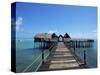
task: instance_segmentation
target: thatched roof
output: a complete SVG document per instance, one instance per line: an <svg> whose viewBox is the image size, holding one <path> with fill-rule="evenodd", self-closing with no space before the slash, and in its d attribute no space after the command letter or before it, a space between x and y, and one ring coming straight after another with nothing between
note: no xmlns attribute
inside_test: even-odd
<svg viewBox="0 0 100 75"><path fill-rule="evenodd" d="M50 33L37 33L34 37L34 38L38 38L43 39L41 38L46 39L51 39L52 38L52 34Z"/></svg>
<svg viewBox="0 0 100 75"><path fill-rule="evenodd" d="M43 39L49 39L54 38L61 37L64 38L62 37L66 38L70 38L70 36L66 33L64 36L60 35L58 36L54 33L37 33L34 37L34 38Z"/></svg>

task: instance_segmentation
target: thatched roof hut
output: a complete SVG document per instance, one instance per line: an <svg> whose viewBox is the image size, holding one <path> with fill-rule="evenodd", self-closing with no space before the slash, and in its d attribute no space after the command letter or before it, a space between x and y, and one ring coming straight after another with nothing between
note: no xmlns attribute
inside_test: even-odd
<svg viewBox="0 0 100 75"><path fill-rule="evenodd" d="M51 38L52 34L50 33L38 33L33 37L36 38Z"/></svg>
<svg viewBox="0 0 100 75"><path fill-rule="evenodd" d="M66 33L64 36L60 35L58 36L54 33L38 33L34 36L34 40L35 42L48 41L58 41L59 39L60 38L65 39L69 39L71 37Z"/></svg>
<svg viewBox="0 0 100 75"><path fill-rule="evenodd" d="M52 38L52 34L50 33L37 33L34 37L34 41L39 41L37 42L43 41L47 41L51 39Z"/></svg>

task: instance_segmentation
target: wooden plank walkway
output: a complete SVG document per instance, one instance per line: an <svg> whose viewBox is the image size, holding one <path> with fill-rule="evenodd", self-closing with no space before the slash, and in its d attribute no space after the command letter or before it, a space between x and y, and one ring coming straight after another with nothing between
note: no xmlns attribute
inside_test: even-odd
<svg viewBox="0 0 100 75"><path fill-rule="evenodd" d="M75 58L68 48L67 48L63 42L58 42L58 45L54 47L56 47L56 48L54 51L53 49L50 55L47 59L44 64L41 65L38 71L44 71L57 70L63 70L70 69L83 68L81 67L80 66L80 65Z"/></svg>

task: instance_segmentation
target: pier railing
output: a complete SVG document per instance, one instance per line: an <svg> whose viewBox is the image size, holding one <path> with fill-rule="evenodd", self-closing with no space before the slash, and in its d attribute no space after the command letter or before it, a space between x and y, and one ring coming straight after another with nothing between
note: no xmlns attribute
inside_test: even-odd
<svg viewBox="0 0 100 75"><path fill-rule="evenodd" d="M87 53L88 51L87 50L93 46L93 44L94 40L84 39L72 39L69 41L64 41L65 45L69 48L70 48L71 51L75 57L76 57L77 61L81 61L80 65L87 65ZM78 58L78 59L77 60L77 58Z"/></svg>
<svg viewBox="0 0 100 75"><path fill-rule="evenodd" d="M41 42L34 42L34 48L39 49L41 52L36 59L23 70L23 72L27 72L34 71L34 72L38 70L41 65L45 63L47 57L50 55L51 51L52 49L53 51L53 47L58 44L56 43L58 42L52 41L45 41Z"/></svg>
<svg viewBox="0 0 100 75"><path fill-rule="evenodd" d="M34 42L34 48L39 49L41 53L40 53L36 59L23 70L23 72L27 72L34 71L34 72L38 70L41 65L44 64L47 58L50 54L52 51L50 50L56 50L54 49L53 49L57 44L59 42L55 41L42 41L40 42ZM78 61L79 59L83 62L79 65L86 65L87 63L87 49L91 47L92 47L93 43L93 40L85 40L87 39L83 40L71 39L72 40L63 41L65 45L69 48L70 48L70 49L74 56L80 58L76 61Z"/></svg>

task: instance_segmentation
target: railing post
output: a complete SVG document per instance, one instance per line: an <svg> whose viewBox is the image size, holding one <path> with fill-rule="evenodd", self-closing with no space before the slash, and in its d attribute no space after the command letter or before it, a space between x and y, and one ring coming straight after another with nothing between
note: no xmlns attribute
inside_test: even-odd
<svg viewBox="0 0 100 75"><path fill-rule="evenodd" d="M74 48L74 55L75 53L75 46Z"/></svg>
<svg viewBox="0 0 100 75"><path fill-rule="evenodd" d="M76 49L77 47L77 39L75 43L76 43L75 46L76 44Z"/></svg>
<svg viewBox="0 0 100 75"><path fill-rule="evenodd" d="M76 41L71 42L73 43L74 55L75 53L75 45Z"/></svg>
<svg viewBox="0 0 100 75"><path fill-rule="evenodd" d="M84 50L84 65L86 65L86 50Z"/></svg>
<svg viewBox="0 0 100 75"><path fill-rule="evenodd" d="M45 42L43 40L42 50L41 48L42 56L42 64L44 64L44 54Z"/></svg>
<svg viewBox="0 0 100 75"><path fill-rule="evenodd" d="M50 49L51 45L51 41L49 41L49 52L51 52L51 47Z"/></svg>
<svg viewBox="0 0 100 75"><path fill-rule="evenodd" d="M42 48L42 64L44 64L44 50Z"/></svg>

